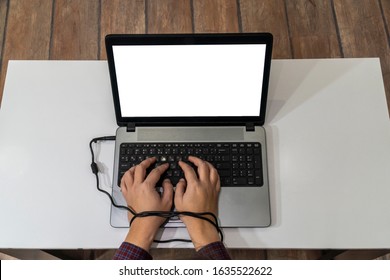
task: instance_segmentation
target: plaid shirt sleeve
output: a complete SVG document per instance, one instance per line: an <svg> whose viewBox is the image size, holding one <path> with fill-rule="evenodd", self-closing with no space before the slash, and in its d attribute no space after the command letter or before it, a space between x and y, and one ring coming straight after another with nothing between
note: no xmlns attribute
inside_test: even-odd
<svg viewBox="0 0 390 280"><path fill-rule="evenodd" d="M119 248L116 252L113 258L115 260L149 260L153 259L149 253L143 249L131 243L123 242ZM230 260L231 258L225 247L222 242L214 242L205 246L196 253L202 258L217 260Z"/></svg>
<svg viewBox="0 0 390 280"><path fill-rule="evenodd" d="M215 260L230 260L231 258L224 245L222 242L214 242L207 245L200 249L197 253L203 258L205 258Z"/></svg>
<svg viewBox="0 0 390 280"><path fill-rule="evenodd" d="M141 248L133 244L125 242L123 242L116 252L113 258L115 260L150 260L153 258L152 257L148 252Z"/></svg>

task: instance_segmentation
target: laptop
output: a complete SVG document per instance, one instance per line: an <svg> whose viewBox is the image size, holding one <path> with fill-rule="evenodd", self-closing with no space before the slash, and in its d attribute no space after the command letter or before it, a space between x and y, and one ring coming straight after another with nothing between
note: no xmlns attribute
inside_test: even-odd
<svg viewBox="0 0 390 280"><path fill-rule="evenodd" d="M156 155L157 161L170 162L170 169L177 166L177 160L184 159L190 154L211 162L217 169L221 178L221 188L218 213L221 227L268 227L271 223L265 130L263 126L265 118L273 39L270 33L241 33L239 34L209 34L107 35L105 39L108 63L117 124L112 195L118 204L126 205L119 186L120 179L124 172L147 157ZM113 227L129 227L126 211L112 207L110 222ZM164 227L185 227L178 218L172 218ZM179 170L168 170L174 185L182 175Z"/></svg>

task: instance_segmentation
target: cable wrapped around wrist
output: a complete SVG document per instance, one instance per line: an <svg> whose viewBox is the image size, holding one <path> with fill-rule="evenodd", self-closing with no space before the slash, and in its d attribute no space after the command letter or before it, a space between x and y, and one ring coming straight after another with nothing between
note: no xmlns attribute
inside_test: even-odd
<svg viewBox="0 0 390 280"><path fill-rule="evenodd" d="M128 208L133 215L132 219L130 220L129 224L130 228L132 224L136 218L149 217L153 216L158 217L166 218L167 219L178 216L183 215L192 217L204 220L212 224L216 229L221 238L221 242L223 242L223 234L219 226L218 222L218 218L213 213L209 212L202 212L198 213L186 211L146 211L138 213L134 212L128 205ZM154 242L158 243L171 242L169 241L153 240L155 241ZM209 215L214 219L214 221L204 216ZM188 239L184 241L188 242ZM179 241L183 241L185 240L181 240Z"/></svg>

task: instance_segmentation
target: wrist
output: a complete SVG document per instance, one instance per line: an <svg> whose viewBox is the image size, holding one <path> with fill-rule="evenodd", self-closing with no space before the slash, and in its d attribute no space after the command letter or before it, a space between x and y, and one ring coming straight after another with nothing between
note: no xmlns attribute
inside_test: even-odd
<svg viewBox="0 0 390 280"><path fill-rule="evenodd" d="M143 249L148 252L158 231L158 227L156 228L147 220L151 218L136 218L132 224L129 229L129 231L126 237L125 242L131 243Z"/></svg>
<svg viewBox="0 0 390 280"><path fill-rule="evenodd" d="M192 217L186 217L183 222L184 222L186 226L196 251L200 250L200 249L209 244L215 242L220 241L220 237L218 231L214 225L207 221Z"/></svg>

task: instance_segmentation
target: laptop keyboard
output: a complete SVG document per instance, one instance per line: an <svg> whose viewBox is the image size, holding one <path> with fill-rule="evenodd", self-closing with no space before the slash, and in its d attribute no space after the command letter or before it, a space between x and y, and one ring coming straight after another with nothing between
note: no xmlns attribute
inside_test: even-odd
<svg viewBox="0 0 390 280"><path fill-rule="evenodd" d="M184 178L183 172L177 162L181 160L189 164L196 170L196 167L187 160L189 155L195 156L212 164L217 170L219 174L222 187L237 186L263 186L263 181L261 151L261 144L256 142L226 143L205 143L122 143L120 146L120 159L118 171L118 187L123 174L129 169L149 157L156 157L157 160L155 164L150 170L156 166L165 163L169 163L169 168L162 177L161 181L168 177L175 187L180 178Z"/></svg>

